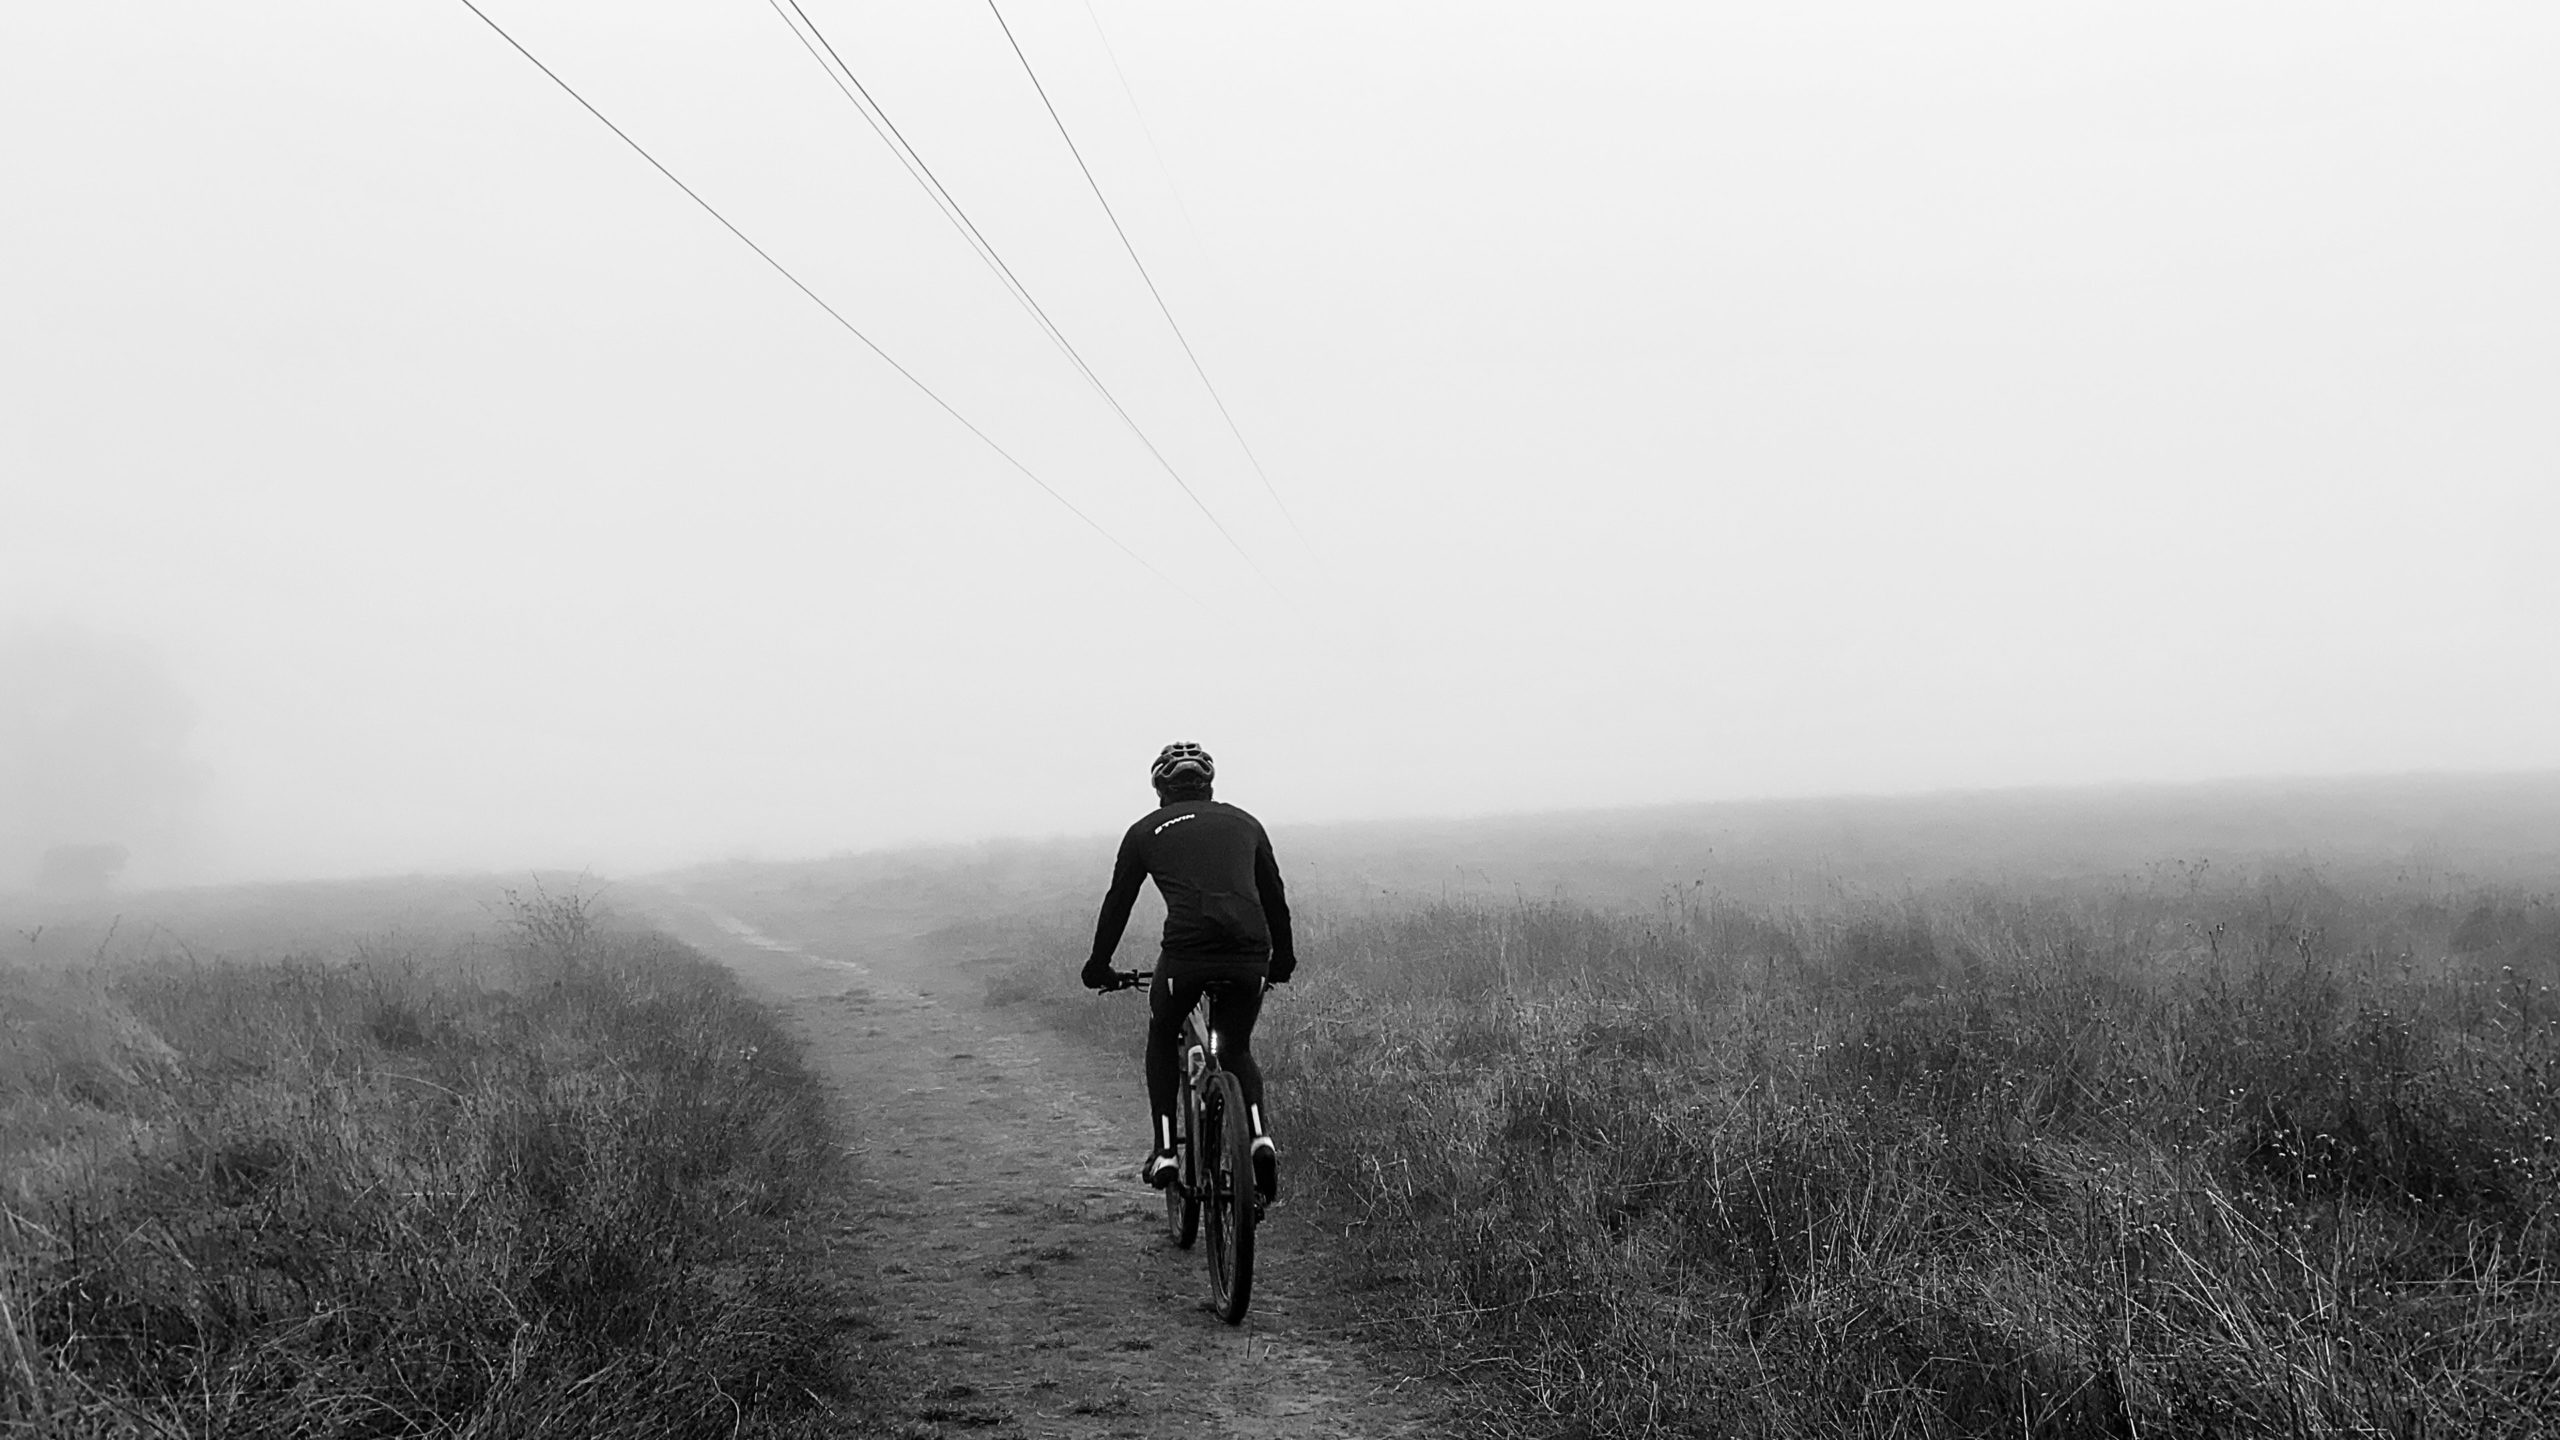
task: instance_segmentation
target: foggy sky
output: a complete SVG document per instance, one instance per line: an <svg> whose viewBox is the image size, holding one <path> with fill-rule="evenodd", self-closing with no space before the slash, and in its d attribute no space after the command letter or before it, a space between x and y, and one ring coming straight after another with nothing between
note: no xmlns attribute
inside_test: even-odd
<svg viewBox="0 0 2560 1440"><path fill-rule="evenodd" d="M2547 6L1154 5L1012 2L1004 11L1298 524L1302 545L1217 419L984 8L803 2L1008 260L1271 580L1249 570L992 281L764 4L489 0L491 14L856 324L1172 582L1136 566L924 400L456 4L146 4L0 11L0 624L64 627L153 654L193 715L207 877L530 863L619 869L715 856L1115 828L1144 803L1142 764L1166 739L1198 738L1220 757L1225 794L1280 822L1802 793L2558 765L2560 278L2560 14Z"/></svg>

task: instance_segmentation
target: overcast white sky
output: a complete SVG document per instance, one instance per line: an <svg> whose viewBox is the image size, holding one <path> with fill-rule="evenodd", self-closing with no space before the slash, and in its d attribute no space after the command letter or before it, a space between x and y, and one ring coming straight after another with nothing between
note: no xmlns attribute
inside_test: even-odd
<svg viewBox="0 0 2560 1440"><path fill-rule="evenodd" d="M483 0L489 13L921 378L1175 583L1140 569L932 407L452 0L138 3L0 8L0 625L78 625L149 645L194 702L210 876L543 863L617 869L715 856L1117 827L1144 805L1143 762L1172 737L1207 743L1232 797L1275 822L1817 792L2560 764L2560 9L2546 4L1210 4L1010 0L1008 17L1309 543L1302 546L1218 421L983 5L802 3L1053 315L1272 580L1257 580L1011 303L761 0Z"/></svg>

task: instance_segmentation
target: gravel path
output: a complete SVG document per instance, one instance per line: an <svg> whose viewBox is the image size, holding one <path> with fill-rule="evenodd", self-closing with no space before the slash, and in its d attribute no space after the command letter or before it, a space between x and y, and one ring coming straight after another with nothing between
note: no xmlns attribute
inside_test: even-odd
<svg viewBox="0 0 2560 1440"><path fill-rule="evenodd" d="M673 908L661 920L738 971L783 1009L849 1110L860 1161L848 1230L871 1273L861 1278L879 1301L878 1330L911 1353L921 1386L904 1407L899 1435L1342 1437L1428 1436L1427 1404L1359 1353L1357 1311L1324 1289L1322 1251L1284 1203L1262 1227L1253 1310L1242 1327L1227 1327L1210 1312L1203 1254L1171 1247L1159 1198L1132 1178L1144 1124L1137 1056L1109 1057L1054 1035L1020 1029L979 1001L979 981L880 947L842 956L816 953L761 935L748 921L695 908ZM1134 995L1095 1002L1141 1004Z"/></svg>

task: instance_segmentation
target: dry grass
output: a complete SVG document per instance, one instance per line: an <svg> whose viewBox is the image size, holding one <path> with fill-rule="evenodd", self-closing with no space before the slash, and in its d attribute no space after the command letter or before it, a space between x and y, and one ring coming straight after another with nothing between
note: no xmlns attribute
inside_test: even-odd
<svg viewBox="0 0 2560 1440"><path fill-rule="evenodd" d="M2560 914L2513 897L2335 888L2308 874L2216 887L2186 873L2038 897L2019 887L1791 912L1736 908L1693 888L1640 915L1561 903L1461 899L1307 917L1306 979L1267 1011L1265 1053L1295 1196L1315 1198L1363 1259L1380 1334L1467 1383L1476 1430L1499 1435L1995 1436L2444 1435L2560 1433L2560 972ZM1002 978L1001 993L1068 1011L1076 936L1062 925L1049 951Z"/></svg>
<svg viewBox="0 0 2560 1440"><path fill-rule="evenodd" d="M831 1433L828 1414L848 1394L833 1327L848 1301L825 1281L812 1208L839 1164L825 1099L787 1038L721 969L659 935L607 928L583 898L536 894L513 906L511 942L475 951L376 947L343 962L128 960L80 971L0 970L0 1433L38 1436L771 1435Z"/></svg>

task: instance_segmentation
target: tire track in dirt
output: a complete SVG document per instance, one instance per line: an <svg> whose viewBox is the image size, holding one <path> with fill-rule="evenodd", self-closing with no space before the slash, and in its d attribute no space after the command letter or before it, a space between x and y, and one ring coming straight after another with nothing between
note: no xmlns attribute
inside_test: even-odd
<svg viewBox="0 0 2560 1440"><path fill-rule="evenodd" d="M1433 1433L1424 1399L1357 1353L1358 1316L1320 1284L1322 1259L1283 1204L1262 1227L1253 1310L1242 1327L1227 1327L1210 1312L1202 1253L1175 1249L1164 1234L1162 1200L1133 1179L1144 1103L1136 1056L1106 1057L1055 1036L1019 1030L979 1003L977 981L881 946L855 960L829 958L768 937L736 918L674 903L658 919L740 972L783 1012L847 1107L860 1162L846 1236L869 1269L860 1287L877 1296L884 1343L907 1346L924 1389L904 1406L900 1434L1008 1437L1419 1437Z"/></svg>

